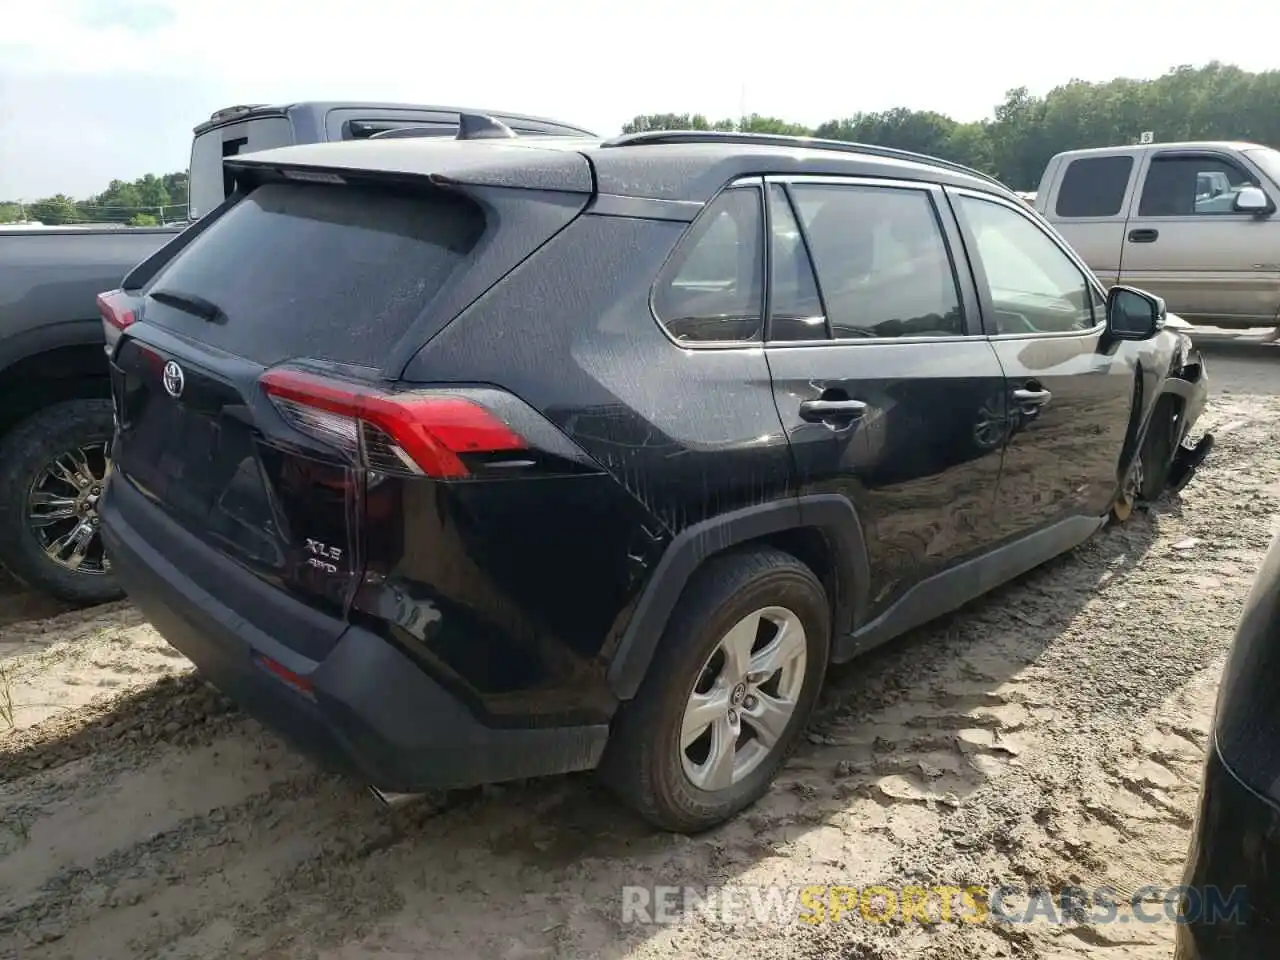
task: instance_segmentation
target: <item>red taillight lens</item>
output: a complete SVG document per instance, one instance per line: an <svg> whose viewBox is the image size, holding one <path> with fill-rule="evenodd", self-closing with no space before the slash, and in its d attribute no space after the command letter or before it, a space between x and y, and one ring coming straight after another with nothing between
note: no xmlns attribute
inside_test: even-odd
<svg viewBox="0 0 1280 960"><path fill-rule="evenodd" d="M276 369L266 372L260 380L268 397L290 424L299 430L338 447L366 467L384 472L409 473L444 479L466 477L470 473L459 454L486 453L527 449L528 443L488 409L473 401L454 394L417 392L388 393L295 370Z"/></svg>
<svg viewBox="0 0 1280 960"><path fill-rule="evenodd" d="M135 322L136 317L132 307L132 299L123 290L114 290L99 294L96 299L97 305L104 322L118 330L122 331Z"/></svg>
<svg viewBox="0 0 1280 960"><path fill-rule="evenodd" d="M114 349L124 330L135 322L137 318L133 308L133 300L123 291L119 289L98 294L96 300L103 322L105 347L108 357L113 355Z"/></svg>

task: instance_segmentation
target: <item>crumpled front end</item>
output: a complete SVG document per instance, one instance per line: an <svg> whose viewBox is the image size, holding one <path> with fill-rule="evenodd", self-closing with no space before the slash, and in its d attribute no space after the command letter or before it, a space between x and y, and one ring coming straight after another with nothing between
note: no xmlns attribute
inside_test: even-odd
<svg viewBox="0 0 1280 960"><path fill-rule="evenodd" d="M1209 392L1209 384L1203 356L1186 332L1191 326L1173 314L1168 319L1177 322L1173 324L1166 323L1166 328L1175 333L1179 340L1170 375L1165 384L1165 390L1181 397L1183 401L1177 448L1166 481L1166 487L1174 493L1184 488L1211 451L1214 441L1213 434L1206 432L1197 440L1192 440L1192 433L1207 403Z"/></svg>

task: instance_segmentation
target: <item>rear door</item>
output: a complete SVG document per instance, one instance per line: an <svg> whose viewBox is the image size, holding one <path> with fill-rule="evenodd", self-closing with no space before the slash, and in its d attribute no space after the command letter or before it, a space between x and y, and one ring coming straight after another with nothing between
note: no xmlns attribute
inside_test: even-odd
<svg viewBox="0 0 1280 960"><path fill-rule="evenodd" d="M145 288L140 321L129 327L114 356L113 377L120 426L113 455L118 471L173 520L249 570L330 616L344 615L360 578L365 477L350 454L367 447L371 438L353 433L353 421L316 407L291 407L286 389L273 402L264 391L263 372L311 370L354 384L376 384L382 363L414 322L464 268L486 225L479 206L448 194L296 183L271 183L257 189L213 222ZM341 631L340 621L326 620L312 631L305 654L320 657ZM200 586L217 596L220 583ZM220 598L235 610L239 598Z"/></svg>
<svg viewBox="0 0 1280 960"><path fill-rule="evenodd" d="M1107 287L1119 282L1126 216L1129 200L1138 181L1139 151L1131 150L1114 153L1093 153L1063 157L1057 160L1057 173L1049 186L1048 195L1037 199L1042 212Z"/></svg>
<svg viewBox="0 0 1280 960"><path fill-rule="evenodd" d="M1260 186L1280 206L1275 187L1236 155L1223 151L1158 150L1151 152L1142 172L1141 187L1131 205L1122 260L1123 281L1165 298L1168 309L1188 319L1211 323L1215 320L1273 321L1280 299L1280 232L1274 219L1233 211L1234 194L1244 185Z"/></svg>
<svg viewBox="0 0 1280 960"><path fill-rule="evenodd" d="M997 486L1004 433L1004 380L993 349L979 334L976 298L967 269L957 269L960 241L939 187L913 182L819 178L777 178L768 183L771 244L770 314L766 349L779 413L791 442L801 493L838 493L853 502L865 528L871 574L869 616L873 616L914 583L988 547L994 536L991 512Z"/></svg>
<svg viewBox="0 0 1280 960"><path fill-rule="evenodd" d="M1105 338L1105 297L1101 288L1060 243L1017 203L983 193L948 188L973 264L988 333L1006 377L1010 424L993 521L1002 539L1021 536L1073 516L1102 517L1108 509L1117 486L1117 470L1132 408L1134 371L1121 344Z"/></svg>

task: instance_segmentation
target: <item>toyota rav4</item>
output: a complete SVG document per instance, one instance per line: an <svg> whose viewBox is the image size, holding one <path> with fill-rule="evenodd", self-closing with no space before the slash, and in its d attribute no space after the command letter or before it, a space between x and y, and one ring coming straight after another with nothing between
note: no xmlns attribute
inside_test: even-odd
<svg viewBox="0 0 1280 960"><path fill-rule="evenodd" d="M106 546L131 599L213 682L312 754L386 792L406 793L598 767L617 793L656 825L683 832L706 829L764 794L814 708L828 663L846 660L1076 546L1139 499L1185 483L1208 447L1188 438L1207 391L1203 363L1154 298L1130 288L1105 289L1049 225L997 181L953 164L886 148L743 134L645 133L612 140L508 138L498 124L454 141L385 139L288 147L229 159L230 197L100 302L113 331L111 366L117 426L102 513Z"/></svg>

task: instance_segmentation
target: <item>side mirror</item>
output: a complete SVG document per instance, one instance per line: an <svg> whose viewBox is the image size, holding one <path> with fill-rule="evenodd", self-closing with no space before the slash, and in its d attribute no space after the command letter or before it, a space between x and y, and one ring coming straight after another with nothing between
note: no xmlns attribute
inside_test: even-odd
<svg viewBox="0 0 1280 960"><path fill-rule="evenodd" d="M1266 193L1258 186L1243 186L1236 195L1233 206L1234 211L1244 213L1263 214L1272 212L1272 205Z"/></svg>
<svg viewBox="0 0 1280 960"><path fill-rule="evenodd" d="M1110 334L1117 339L1139 341L1153 338L1164 326L1167 314L1165 302L1160 298L1135 288L1117 285L1110 288L1107 297L1107 327Z"/></svg>

